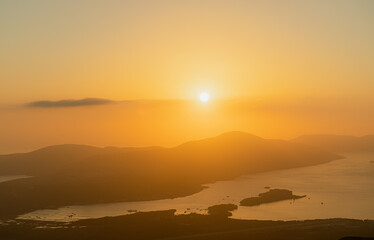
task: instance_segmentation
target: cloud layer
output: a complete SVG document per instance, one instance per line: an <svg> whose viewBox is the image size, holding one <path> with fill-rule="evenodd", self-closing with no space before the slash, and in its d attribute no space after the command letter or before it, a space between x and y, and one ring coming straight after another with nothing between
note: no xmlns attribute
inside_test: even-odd
<svg viewBox="0 0 374 240"><path fill-rule="evenodd" d="M27 107L51 108L60 107L67 107L86 106L101 105L114 103L114 101L106 99L96 98L87 98L83 99L75 100L71 99L55 101L39 101L31 102L26 104Z"/></svg>

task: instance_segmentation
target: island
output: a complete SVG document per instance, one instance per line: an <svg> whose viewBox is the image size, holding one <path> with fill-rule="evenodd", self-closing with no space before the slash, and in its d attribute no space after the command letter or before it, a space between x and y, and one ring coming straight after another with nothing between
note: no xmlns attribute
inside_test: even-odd
<svg viewBox="0 0 374 240"><path fill-rule="evenodd" d="M208 212L210 215L217 216L227 217L232 216L231 210L232 211L237 210L238 208L238 206L234 204L218 204L220 205L215 205L208 207Z"/></svg>
<svg viewBox="0 0 374 240"><path fill-rule="evenodd" d="M259 194L258 197L254 197L246 198L240 201L240 205L243 206L255 206L263 204L281 201L286 200L293 200L303 198L307 196L305 195L300 196L294 195L293 196L293 192L289 190L285 189L270 189L269 191L262 193Z"/></svg>

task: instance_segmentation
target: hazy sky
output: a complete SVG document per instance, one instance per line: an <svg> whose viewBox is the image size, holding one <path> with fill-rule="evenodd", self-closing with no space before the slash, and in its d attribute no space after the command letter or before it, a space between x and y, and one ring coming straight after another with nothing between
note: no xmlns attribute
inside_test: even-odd
<svg viewBox="0 0 374 240"><path fill-rule="evenodd" d="M230 130L245 130L268 136L289 137L304 133L327 132L342 134L355 134L374 133L370 123L374 121L372 110L374 86L374 1L351 0L271 1L218 0L100 1L89 0L33 1L3 0L0 4L0 117L0 151L27 149L38 146L66 142L95 143L89 133L96 131L95 140L105 135L106 142L97 140L96 144L109 145L175 144L194 137ZM90 109L90 118L82 115L86 110L22 107L26 103L43 100L52 101L68 99L83 99L88 97L118 101L143 100L167 100L167 111L156 101L152 116L158 116L144 135L146 122L141 126L134 116L148 107L137 108L119 107L127 104L110 104L96 107L83 106L78 109ZM175 113L175 101L195 99L201 91L209 92L215 105L215 117L206 119L206 124L186 122L187 115ZM270 111L275 111L283 118L301 123L307 121L321 124L294 127L286 134L275 128L277 117ZM171 132L168 141L157 136L171 121L176 120L174 132L184 125L191 126L182 134ZM111 117L88 128L82 122L106 118ZM335 117L343 115L354 117L354 121L346 118L337 123ZM266 104L267 117L259 118ZM114 112L123 112L127 119L122 119ZM240 101L240 109L234 106L231 101ZM189 112L188 118L202 118ZM117 131L112 129L114 122L118 123ZM306 113L300 118L294 116L301 112ZM269 121L267 127L258 123ZM258 124L250 125L255 117ZM87 132L78 133L83 127ZM223 122L217 124L217 117ZM287 129L287 123L282 128Z"/></svg>
<svg viewBox="0 0 374 240"><path fill-rule="evenodd" d="M134 99L179 99L192 97L204 88L216 97L247 97L269 95L298 95L319 96L349 94L370 95L374 87L374 43L374 2L354 0L322 1L244 1L236 0L138 1L95 1L91 0L33 1L4 0L0 2L0 72L1 86L0 103L72 98L99 97L121 100Z"/></svg>

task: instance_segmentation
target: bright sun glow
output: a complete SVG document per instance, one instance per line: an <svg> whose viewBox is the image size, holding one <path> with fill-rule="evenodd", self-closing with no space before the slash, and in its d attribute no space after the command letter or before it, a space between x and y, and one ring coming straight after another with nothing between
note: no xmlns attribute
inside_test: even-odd
<svg viewBox="0 0 374 240"><path fill-rule="evenodd" d="M205 102L209 101L210 97L208 93L204 92L202 92L199 97L199 98L201 102Z"/></svg>

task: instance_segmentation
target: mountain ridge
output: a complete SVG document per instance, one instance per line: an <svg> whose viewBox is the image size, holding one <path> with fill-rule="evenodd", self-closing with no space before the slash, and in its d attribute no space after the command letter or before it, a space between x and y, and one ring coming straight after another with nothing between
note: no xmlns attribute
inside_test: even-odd
<svg viewBox="0 0 374 240"><path fill-rule="evenodd" d="M350 152L361 152L363 151L374 152L374 135L366 135L358 137L354 136L344 135L338 135L321 134L317 135L303 135L298 137L291 140L293 142L297 142L301 143L320 148L325 150L339 153Z"/></svg>
<svg viewBox="0 0 374 240"><path fill-rule="evenodd" d="M342 158L342 156L304 144L291 142L283 140L265 139L242 132L230 132L218 136L185 143L172 148L149 147L141 148L100 148L87 146L65 145L50 147L24 154L0 156L0 174L7 174L30 175L34 177L6 182L0 184L0 212L6 216L12 216L44 208L55 208L68 205L106 203L112 202L153 200L186 196L202 190L204 184L222 180L228 180L242 175L275 170L307 166L319 164Z"/></svg>

